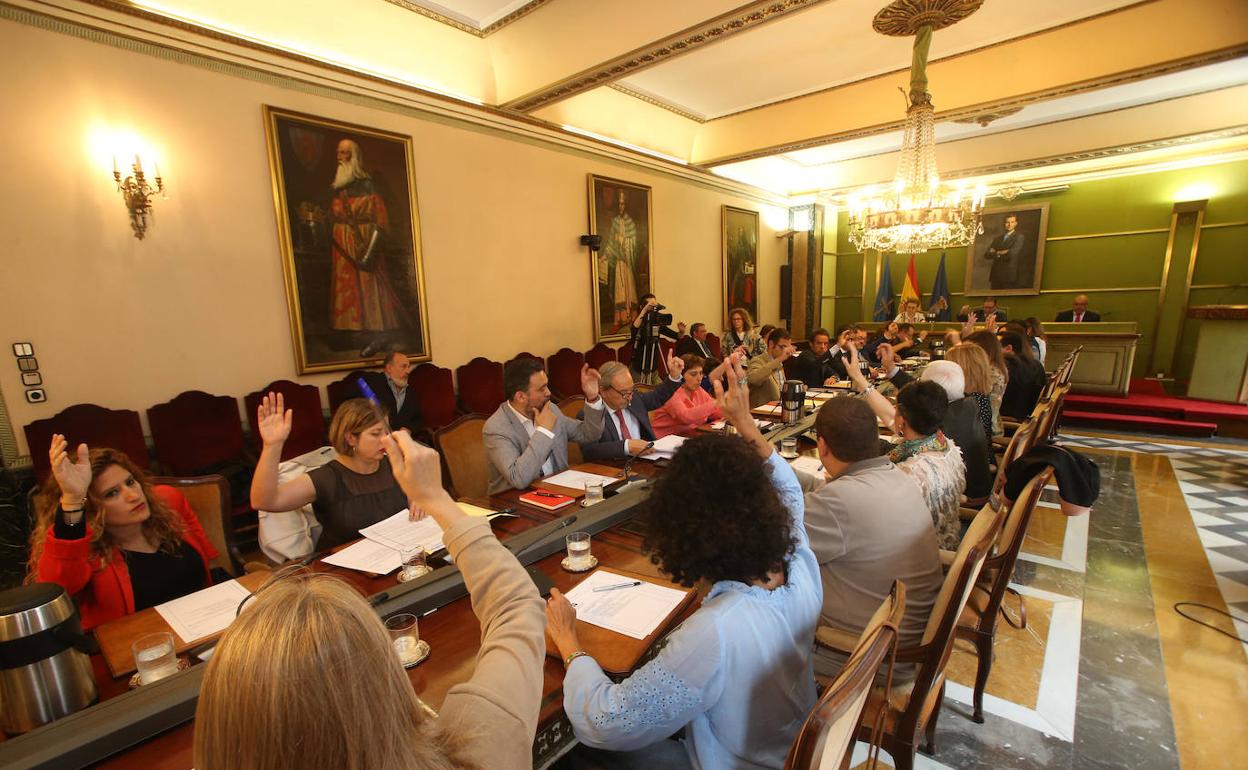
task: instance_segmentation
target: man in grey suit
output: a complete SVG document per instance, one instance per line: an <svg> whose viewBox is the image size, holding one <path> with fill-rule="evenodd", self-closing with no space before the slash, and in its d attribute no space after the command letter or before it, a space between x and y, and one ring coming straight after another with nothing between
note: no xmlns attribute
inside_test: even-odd
<svg viewBox="0 0 1248 770"><path fill-rule="evenodd" d="M599 394L599 373L584 365L581 374L582 391L586 399L585 420L568 418L551 401L547 375L540 361L524 358L509 363L504 371L504 387L508 398L484 424L483 439L490 462L488 493L494 494L511 489L525 489L538 479L568 468L568 441L595 442L602 435L604 406Z"/></svg>
<svg viewBox="0 0 1248 770"><path fill-rule="evenodd" d="M580 442L585 460L614 460L642 454L656 438L647 413L663 406L681 385L684 362L669 352L666 362L669 376L654 390L647 392L637 392L628 366L619 362L609 361L602 366L600 385L606 408L605 425L600 438L593 442Z"/></svg>

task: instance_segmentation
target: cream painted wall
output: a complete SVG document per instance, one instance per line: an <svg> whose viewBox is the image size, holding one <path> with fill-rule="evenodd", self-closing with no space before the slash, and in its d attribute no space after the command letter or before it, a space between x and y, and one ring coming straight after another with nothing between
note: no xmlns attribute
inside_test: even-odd
<svg viewBox="0 0 1248 770"><path fill-rule="evenodd" d="M721 326L720 205L761 209L761 321L778 320L778 266L786 257L771 225L785 218L751 200L573 150L321 97L3 21L0 25L0 65L9 75L0 86L0 97L10 108L0 128L8 152L7 179L29 181L0 208L0 231L5 233L0 313L3 342L34 342L49 401L27 405L15 365L0 367L0 385L21 452L27 451L21 426L81 401L140 411L190 388L239 396L281 377L323 385L341 373L296 378L261 115L265 103L412 135L414 142L433 360L452 369L478 354L501 360L525 349L545 356L566 345L584 351L593 345L588 254L576 242L587 229L586 174L592 171L654 186L655 292L684 319ZM160 158L171 196L155 203L155 225L142 243L131 236L123 206L111 180L111 150L97 137L119 129L139 135Z"/></svg>

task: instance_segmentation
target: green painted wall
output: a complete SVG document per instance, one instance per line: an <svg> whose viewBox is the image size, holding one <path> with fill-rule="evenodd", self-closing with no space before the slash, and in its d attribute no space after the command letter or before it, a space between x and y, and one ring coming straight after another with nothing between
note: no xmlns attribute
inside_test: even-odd
<svg viewBox="0 0 1248 770"><path fill-rule="evenodd" d="M1019 205L1049 202L1050 210L1040 295L1001 297L1000 303L1013 319L1034 316L1049 322L1059 311L1069 308L1074 295L1083 291L1091 296L1091 306L1108 321L1136 321L1142 336L1136 355L1135 376L1143 376L1152 352L1155 320L1172 208L1176 200L1209 199L1190 294L1190 304L1248 304L1248 223L1248 160L1222 164L1073 184L1066 192L1017 198ZM875 254L866 258L866 297L843 298L861 291L864 261L848 241L845 213L841 211L835 250L836 287L841 298L834 301L835 324L863 320L872 308L876 288ZM955 308L967 303L977 306L983 295L965 296L966 248L947 250L946 265ZM1187 379L1200 323L1192 320L1171 331L1179 336L1174 376ZM925 300L933 282L940 252L916 255L916 267ZM900 291L910 255L886 255L895 294ZM1161 231L1061 240L1065 237L1141 231ZM1004 201L990 198L989 207L1000 207Z"/></svg>

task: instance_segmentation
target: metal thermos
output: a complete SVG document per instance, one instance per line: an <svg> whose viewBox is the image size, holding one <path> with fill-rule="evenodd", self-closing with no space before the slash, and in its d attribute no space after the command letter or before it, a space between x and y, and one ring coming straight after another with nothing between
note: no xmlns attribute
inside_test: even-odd
<svg viewBox="0 0 1248 770"><path fill-rule="evenodd" d="M802 380L789 379L784 382L781 393L782 419L786 424L796 423L803 418L806 392L806 385Z"/></svg>
<svg viewBox="0 0 1248 770"><path fill-rule="evenodd" d="M0 592L0 728L9 735L23 733L84 708L96 700L97 691L89 655L85 652L91 643L82 633L78 614L74 603L61 586L53 583L36 583Z"/></svg>

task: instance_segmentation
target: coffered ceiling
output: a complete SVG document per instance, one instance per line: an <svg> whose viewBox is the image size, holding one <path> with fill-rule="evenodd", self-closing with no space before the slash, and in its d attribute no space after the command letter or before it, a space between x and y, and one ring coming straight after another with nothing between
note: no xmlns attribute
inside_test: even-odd
<svg viewBox="0 0 1248 770"><path fill-rule="evenodd" d="M884 0L268 0L4 0L31 6L81 6L147 16L250 41L646 151L782 194L829 194L890 179L904 110L912 39L877 34L871 24ZM937 112L938 159L945 176L983 177L1086 162L1128 166L1152 152L1178 157L1248 152L1248 2L1233 0L987 0L967 18L933 35L928 82ZM903 0L911 6L972 7L978 0Z"/></svg>

